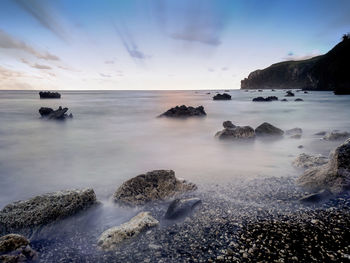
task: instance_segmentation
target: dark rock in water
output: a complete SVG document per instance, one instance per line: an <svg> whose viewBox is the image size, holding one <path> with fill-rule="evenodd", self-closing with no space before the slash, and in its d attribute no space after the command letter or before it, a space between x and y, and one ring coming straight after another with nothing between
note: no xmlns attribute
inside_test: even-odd
<svg viewBox="0 0 350 263"><path fill-rule="evenodd" d="M296 95L291 91L287 91L286 95L284 96L287 97L292 97Z"/></svg>
<svg viewBox="0 0 350 263"><path fill-rule="evenodd" d="M41 107L39 110L40 115L42 116L46 116L50 114L54 111L52 108L45 107Z"/></svg>
<svg viewBox="0 0 350 263"><path fill-rule="evenodd" d="M309 92L308 91L304 91L304 94L308 94Z"/></svg>
<svg viewBox="0 0 350 263"><path fill-rule="evenodd" d="M350 188L350 138L343 143L343 144L338 147L331 153L329 162L321 166L320 166L306 170L305 173L298 178L298 182L301 186L311 190L316 191L322 189L327 189L334 193L339 193Z"/></svg>
<svg viewBox="0 0 350 263"><path fill-rule="evenodd" d="M299 145L298 148L301 149L305 147L303 145Z"/></svg>
<svg viewBox="0 0 350 263"><path fill-rule="evenodd" d="M236 127L232 122L228 120L229 121L224 121L223 123L223 127L226 128L235 128Z"/></svg>
<svg viewBox="0 0 350 263"><path fill-rule="evenodd" d="M263 92L263 90L259 89L258 92Z"/></svg>
<svg viewBox="0 0 350 263"><path fill-rule="evenodd" d="M208 95L212 93L208 92L206 94Z"/></svg>
<svg viewBox="0 0 350 263"><path fill-rule="evenodd" d="M272 92L276 91L274 90L276 89L271 89Z"/></svg>
<svg viewBox="0 0 350 263"><path fill-rule="evenodd" d="M303 101L303 99L299 98L295 99L296 103L297 102Z"/></svg>
<svg viewBox="0 0 350 263"><path fill-rule="evenodd" d="M61 94L60 94L57 92L52 92L48 91L42 92L43 91L39 92L40 99L41 98L57 99L61 98Z"/></svg>
<svg viewBox="0 0 350 263"><path fill-rule="evenodd" d="M289 100L285 99L280 100L283 102L287 102Z"/></svg>
<svg viewBox="0 0 350 263"><path fill-rule="evenodd" d="M256 102L264 102L277 101L278 99L278 97L274 96L269 96L265 98L263 97L259 97L253 98L253 100L251 101Z"/></svg>
<svg viewBox="0 0 350 263"><path fill-rule="evenodd" d="M295 128L287 130L285 132L286 135L293 135L302 134L302 129L300 128Z"/></svg>
<svg viewBox="0 0 350 263"><path fill-rule="evenodd" d="M299 199L300 202L307 203L316 203L326 199L332 196L332 193L329 191L325 189L324 189L320 191L319 192L310 194L303 197Z"/></svg>
<svg viewBox="0 0 350 263"><path fill-rule="evenodd" d="M188 182L184 180L176 179L174 170L155 170L144 174L142 174L131 179L125 182L118 188L113 197L116 202L127 205L142 205L152 201L158 201L165 200L172 197L177 196L184 193L188 191L192 191L197 189L196 185Z"/></svg>
<svg viewBox="0 0 350 263"><path fill-rule="evenodd" d="M175 219L183 217L187 215L197 206L202 202L199 198L189 198L187 199L176 199L170 203L170 204L165 215L165 219Z"/></svg>
<svg viewBox="0 0 350 263"><path fill-rule="evenodd" d="M85 189L81 190L68 190L40 195L25 201L19 201L6 205L0 212L0 231L5 233L13 230L33 227L36 226L41 226L62 218L72 215L83 209L87 208L96 203L96 196L93 189Z"/></svg>
<svg viewBox="0 0 350 263"><path fill-rule="evenodd" d="M213 97L213 100L231 100L231 95L227 94L228 93L224 93L222 94L218 94Z"/></svg>
<svg viewBox="0 0 350 263"><path fill-rule="evenodd" d="M323 136L327 134L327 132L326 131L323 131L316 133L313 135L318 135Z"/></svg>
<svg viewBox="0 0 350 263"><path fill-rule="evenodd" d="M282 136L284 133L284 131L270 124L270 123L265 122L259 126L255 129L255 134L258 136Z"/></svg>
<svg viewBox="0 0 350 263"><path fill-rule="evenodd" d="M346 132L333 131L329 133L324 136L323 139L329 141L343 140L350 137L350 133Z"/></svg>
<svg viewBox="0 0 350 263"><path fill-rule="evenodd" d="M216 133L215 137L219 138L220 139L251 139L255 138L255 134L254 129L249 126L236 126L233 128L226 128L223 130Z"/></svg>
<svg viewBox="0 0 350 263"><path fill-rule="evenodd" d="M206 113L203 106L200 106L195 108L190 106L188 107L184 105L180 106L177 106L173 108L170 109L164 113L159 116L160 117L172 117L176 118L193 117L191 116L198 117L204 116L207 114Z"/></svg>
<svg viewBox="0 0 350 263"><path fill-rule="evenodd" d="M29 244L30 244L29 240L23 236L16 234L10 234L0 237L0 262L16 263L19 262L31 262L37 260L37 252L32 249Z"/></svg>

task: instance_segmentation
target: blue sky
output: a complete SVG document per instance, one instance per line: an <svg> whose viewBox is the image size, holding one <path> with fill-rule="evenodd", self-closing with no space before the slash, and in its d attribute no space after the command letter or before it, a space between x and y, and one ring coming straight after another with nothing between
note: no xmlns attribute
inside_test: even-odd
<svg viewBox="0 0 350 263"><path fill-rule="evenodd" d="M0 0L0 89L94 89L98 90L115 89L229 89L240 87L240 81L252 71L285 60L296 60L325 53L338 42L343 34L350 31L350 1L336 0L282 1L268 0L120 0Z"/></svg>

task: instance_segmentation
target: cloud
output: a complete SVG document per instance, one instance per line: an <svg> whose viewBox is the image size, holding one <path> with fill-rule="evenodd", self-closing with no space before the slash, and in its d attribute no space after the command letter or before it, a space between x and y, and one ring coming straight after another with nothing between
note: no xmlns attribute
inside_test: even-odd
<svg viewBox="0 0 350 263"><path fill-rule="evenodd" d="M24 42L14 38L2 30L0 28L0 48L9 49L15 49L22 50L26 52L31 54L40 59L57 61L61 59L54 55L47 52L43 53L40 52L25 43Z"/></svg>
<svg viewBox="0 0 350 263"><path fill-rule="evenodd" d="M291 51L289 52L288 52L287 56L283 58L283 60L288 61L294 61L305 60L321 55L321 53L317 51L315 51L311 53L302 55L298 55Z"/></svg>
<svg viewBox="0 0 350 263"><path fill-rule="evenodd" d="M0 67L0 79L2 80L11 78L15 78L24 76L25 75L21 72L16 71L5 68L1 66Z"/></svg>
<svg viewBox="0 0 350 263"><path fill-rule="evenodd" d="M116 62L113 60L109 60L105 61L105 64L114 64Z"/></svg>
<svg viewBox="0 0 350 263"><path fill-rule="evenodd" d="M67 41L67 35L60 24L59 20L55 15L55 11L47 4L51 1L39 0L14 0L23 10L29 14L35 19L43 26L49 30L62 40Z"/></svg>
<svg viewBox="0 0 350 263"><path fill-rule="evenodd" d="M106 78L111 78L112 76L108 74L100 73L100 76Z"/></svg>
<svg viewBox="0 0 350 263"><path fill-rule="evenodd" d="M226 67L222 67L221 69L222 71L226 71L230 68Z"/></svg>
<svg viewBox="0 0 350 263"><path fill-rule="evenodd" d="M22 58L21 61L26 64L33 68L40 69L48 70L49 69L53 69L49 66L45 65L36 63L34 64L32 64L28 61Z"/></svg>

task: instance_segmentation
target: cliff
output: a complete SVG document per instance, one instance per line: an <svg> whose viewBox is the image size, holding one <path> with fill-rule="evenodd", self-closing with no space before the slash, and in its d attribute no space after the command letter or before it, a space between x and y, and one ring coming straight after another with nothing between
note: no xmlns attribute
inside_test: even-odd
<svg viewBox="0 0 350 263"><path fill-rule="evenodd" d="M257 70L249 74L248 78L241 81L241 89L287 89L298 88L308 90L331 90L338 94L350 94L350 40L349 36L344 36L343 41L339 43L331 50L326 54L305 60L297 61L287 61L274 64L267 68L262 70Z"/></svg>

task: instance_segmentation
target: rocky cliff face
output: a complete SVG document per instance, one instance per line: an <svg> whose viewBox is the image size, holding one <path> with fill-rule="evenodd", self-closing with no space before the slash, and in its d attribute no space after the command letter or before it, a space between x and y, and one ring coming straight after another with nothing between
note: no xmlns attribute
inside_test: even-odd
<svg viewBox="0 0 350 263"><path fill-rule="evenodd" d="M307 90L332 90L337 94L350 94L350 38L344 38L343 41L338 44L326 54L309 59L300 61L287 61L274 64L267 68L262 70L257 70L249 74L248 78L241 81L241 89L268 89L272 88L277 89L284 89L299 88Z"/></svg>

